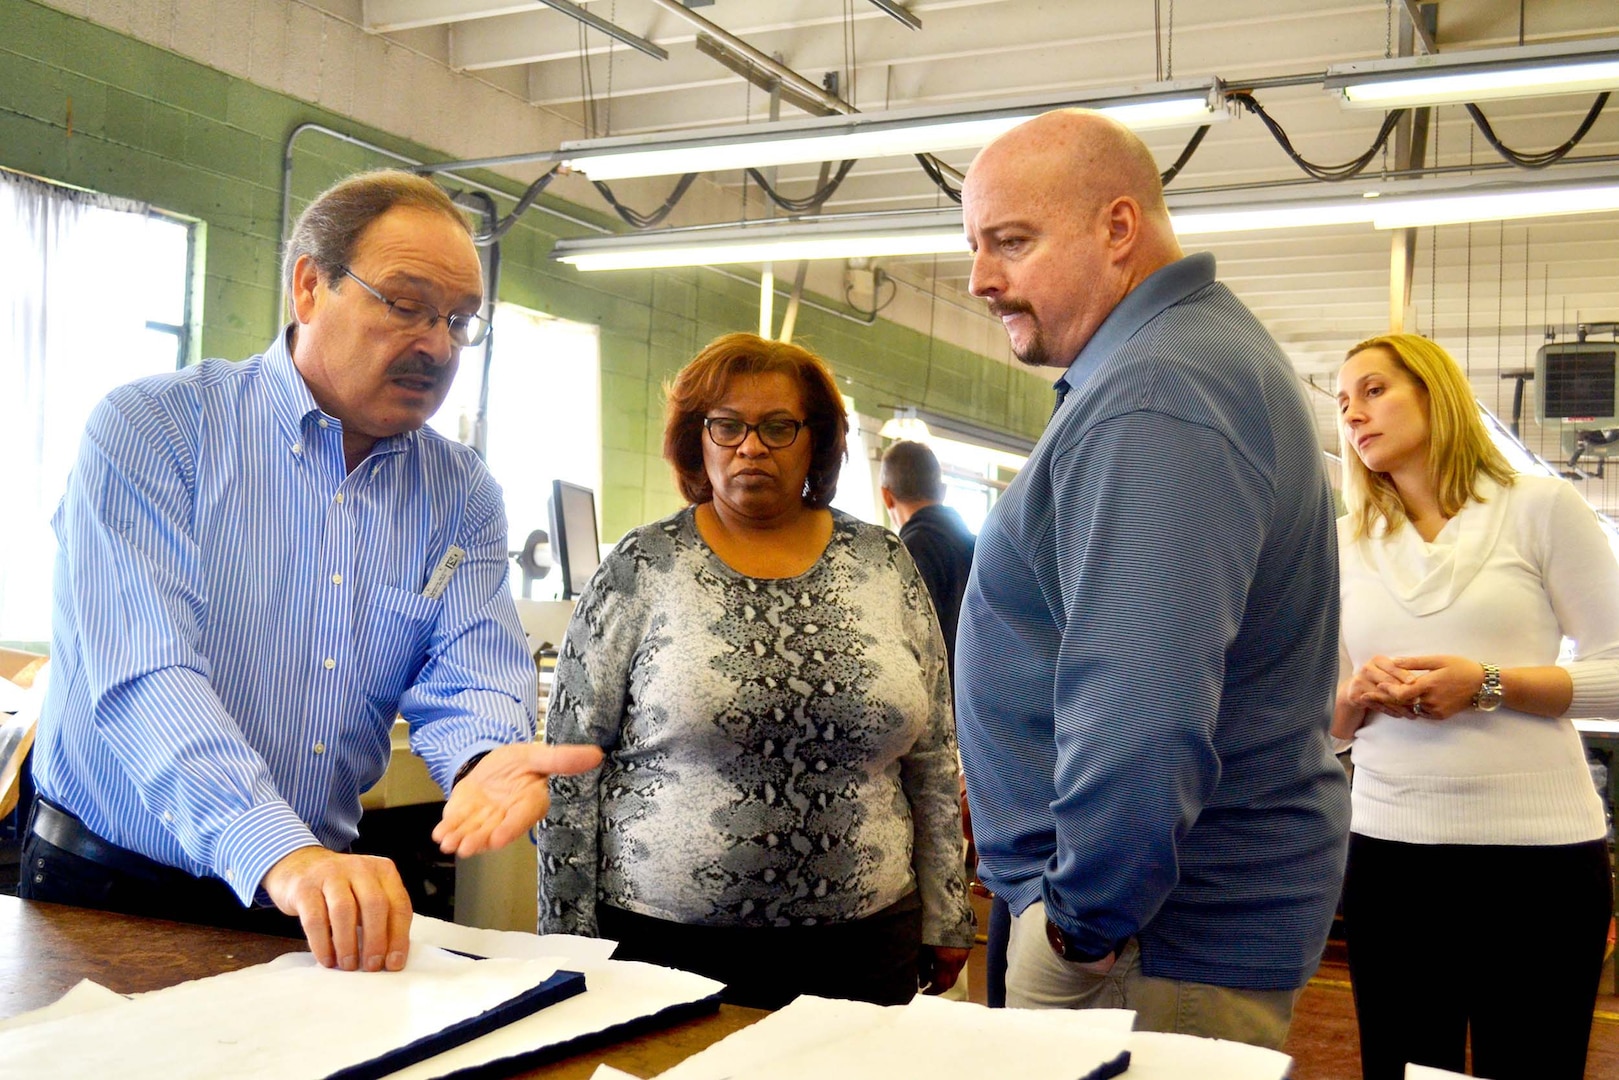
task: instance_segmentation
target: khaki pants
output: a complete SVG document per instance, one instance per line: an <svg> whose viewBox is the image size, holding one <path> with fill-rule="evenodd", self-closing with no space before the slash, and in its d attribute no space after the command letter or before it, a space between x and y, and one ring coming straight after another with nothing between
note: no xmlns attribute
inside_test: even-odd
<svg viewBox="0 0 1619 1080"><path fill-rule="evenodd" d="M1279 1050L1287 1034L1298 990L1256 991L1146 976L1141 970L1138 943L1132 938L1108 975L1096 975L1055 955L1046 937L1044 903L1036 902L1014 919L1011 930L1007 978L1007 1006L1017 1008L1116 1008L1136 1011L1135 1030L1177 1033L1237 1041Z"/></svg>

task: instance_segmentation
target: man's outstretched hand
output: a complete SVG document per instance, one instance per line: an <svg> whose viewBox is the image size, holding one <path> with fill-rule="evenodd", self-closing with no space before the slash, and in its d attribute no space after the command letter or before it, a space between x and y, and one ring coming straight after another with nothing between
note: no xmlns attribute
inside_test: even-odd
<svg viewBox="0 0 1619 1080"><path fill-rule="evenodd" d="M431 835L444 853L465 857L496 849L523 835L545 816L549 806L548 776L583 773L600 765L604 754L597 746L527 743L504 746L490 752L453 787L441 820Z"/></svg>

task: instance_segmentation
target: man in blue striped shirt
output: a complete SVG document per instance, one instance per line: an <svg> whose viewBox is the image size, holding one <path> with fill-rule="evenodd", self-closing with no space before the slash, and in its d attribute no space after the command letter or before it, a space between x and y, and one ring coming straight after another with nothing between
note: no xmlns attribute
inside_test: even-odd
<svg viewBox="0 0 1619 1080"><path fill-rule="evenodd" d="M522 837L547 809L546 774L592 768L600 751L533 744L535 675L506 582L507 527L499 488L474 453L422 427L448 393L460 349L484 338L482 269L465 218L432 182L395 171L354 176L321 195L302 215L287 248L285 277L296 318L264 354L239 364L218 360L116 389L94 410L54 525L58 537L52 678L33 756L37 789L18 892L25 897L212 924L301 931L322 965L371 971L404 967L411 910L400 876L388 860L346 853L357 832L361 795L385 770L396 713L410 720L412 747L450 797L434 836L445 852L467 856ZM269 905L299 921L275 927Z"/></svg>
<svg viewBox="0 0 1619 1080"><path fill-rule="evenodd" d="M1172 231L1153 156L1126 128L1093 113L1066 110L1035 119L995 141L974 161L963 190L964 225L974 254L970 287L1002 321L1021 361L1066 367L1051 424L981 530L958 635L957 722L983 878L1014 912L1006 998L1011 1006L1133 1008L1138 1027L1281 1045L1295 999L1320 958L1339 892L1348 827L1348 789L1326 736L1336 674L1337 580L1333 508L1315 431L1288 361L1251 313L1215 279L1212 256L1184 257Z"/></svg>

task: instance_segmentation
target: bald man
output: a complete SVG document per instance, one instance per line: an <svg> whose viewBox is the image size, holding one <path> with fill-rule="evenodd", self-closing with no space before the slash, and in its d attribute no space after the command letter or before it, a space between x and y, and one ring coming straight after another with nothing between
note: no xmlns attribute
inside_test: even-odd
<svg viewBox="0 0 1619 1080"><path fill-rule="evenodd" d="M1004 135L977 156L963 187L964 224L973 256L971 288L1002 321L1022 362L1064 368L1050 425L981 530L956 644L958 725L983 879L1014 912L1006 1001L1021 1007L1122 1007L1137 1010L1137 1027L1281 1046L1297 993L1317 966L1339 893L1347 839L1348 789L1327 735L1337 664L1338 589L1333 508L1314 427L1289 362L1252 314L1216 278L1211 255L1184 256L1170 225L1153 156L1128 130L1091 112L1065 111L1042 116Z"/></svg>

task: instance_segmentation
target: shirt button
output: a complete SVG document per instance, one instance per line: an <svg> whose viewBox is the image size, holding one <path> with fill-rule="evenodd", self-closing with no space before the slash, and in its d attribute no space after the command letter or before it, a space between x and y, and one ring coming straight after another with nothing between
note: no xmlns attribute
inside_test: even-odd
<svg viewBox="0 0 1619 1080"><path fill-rule="evenodd" d="M312 748L314 754L319 755L325 753L325 747L323 742L316 742Z"/></svg>
<svg viewBox="0 0 1619 1080"><path fill-rule="evenodd" d="M317 421L319 427L324 429L329 426L327 419L322 418Z"/></svg>
<svg viewBox="0 0 1619 1080"><path fill-rule="evenodd" d="M234 869L228 868L225 871L225 879L233 881L235 876Z"/></svg>
<svg viewBox="0 0 1619 1080"><path fill-rule="evenodd" d="M323 661L323 665L327 670L331 670L335 668L335 660L331 658L328 658Z"/></svg>
<svg viewBox="0 0 1619 1080"><path fill-rule="evenodd" d="M334 502L340 505L345 502L345 496L343 493L339 493L334 496Z"/></svg>
<svg viewBox="0 0 1619 1080"><path fill-rule="evenodd" d="M167 823L172 823L174 819L171 812L165 811L162 816L164 821Z"/></svg>
<svg viewBox="0 0 1619 1080"><path fill-rule="evenodd" d="M301 444L295 443L291 447L291 452L295 454L302 454L302 448Z"/></svg>
<svg viewBox="0 0 1619 1080"><path fill-rule="evenodd" d="M374 476L381 468L381 464L377 464L372 467L370 474Z"/></svg>
<svg viewBox="0 0 1619 1080"><path fill-rule="evenodd" d="M334 585L341 585L343 580L341 573L335 573L331 575L331 580Z"/></svg>

